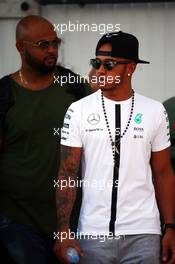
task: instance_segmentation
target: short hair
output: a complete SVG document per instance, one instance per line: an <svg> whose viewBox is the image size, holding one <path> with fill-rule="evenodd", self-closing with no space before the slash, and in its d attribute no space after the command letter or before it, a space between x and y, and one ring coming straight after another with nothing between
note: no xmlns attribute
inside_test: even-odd
<svg viewBox="0 0 175 264"><path fill-rule="evenodd" d="M16 41L25 40L30 29L30 27L33 27L33 24L47 24L53 27L53 25L48 20L41 16L35 15L30 15L21 19L18 23L16 27Z"/></svg>

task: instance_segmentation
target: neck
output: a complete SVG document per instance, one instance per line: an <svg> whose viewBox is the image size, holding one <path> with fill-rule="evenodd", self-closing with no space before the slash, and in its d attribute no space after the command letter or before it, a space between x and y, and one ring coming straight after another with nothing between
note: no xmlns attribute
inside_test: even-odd
<svg viewBox="0 0 175 264"><path fill-rule="evenodd" d="M132 90L131 83L130 85L124 86L119 86L119 85L110 90L104 90L102 89L104 97L105 97L112 100L117 101L121 101L129 99L132 95Z"/></svg>
<svg viewBox="0 0 175 264"><path fill-rule="evenodd" d="M50 86L53 82L53 72L47 73L43 73L31 68L30 66L22 64L22 65L21 69L13 74L12 73L12 78L18 83L24 87L31 90L41 90L46 88Z"/></svg>

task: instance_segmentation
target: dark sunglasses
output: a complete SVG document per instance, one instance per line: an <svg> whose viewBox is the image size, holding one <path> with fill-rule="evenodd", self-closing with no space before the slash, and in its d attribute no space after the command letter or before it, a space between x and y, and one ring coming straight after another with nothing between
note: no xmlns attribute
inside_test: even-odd
<svg viewBox="0 0 175 264"><path fill-rule="evenodd" d="M35 47L37 47L44 50L45 49L46 49L50 46L55 47L53 48L58 48L58 47L61 43L61 39L59 38L49 41L50 40L42 40L35 43L31 42L25 41L24 42L29 44Z"/></svg>
<svg viewBox="0 0 175 264"><path fill-rule="evenodd" d="M100 68L103 63L104 68L109 71L113 69L116 65L121 64L128 64L133 62L129 61L116 61L108 59L107 59L103 61L102 61L99 59L92 59L90 60L90 64L91 64L93 68L98 69Z"/></svg>

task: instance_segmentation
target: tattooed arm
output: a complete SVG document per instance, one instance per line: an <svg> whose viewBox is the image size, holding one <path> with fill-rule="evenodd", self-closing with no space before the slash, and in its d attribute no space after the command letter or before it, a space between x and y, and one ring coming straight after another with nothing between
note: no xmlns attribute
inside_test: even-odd
<svg viewBox="0 0 175 264"><path fill-rule="evenodd" d="M61 145L61 161L59 175L59 186L56 191L56 204L57 210L58 226L58 230L59 240L57 240L54 247L54 251L57 257L64 263L69 263L66 257L66 252L69 247L73 247L77 250L80 255L82 255L82 252L76 240L71 238L69 234L69 227L70 217L73 206L76 196L76 183L78 176L78 171L80 163L81 157L82 148L65 146ZM70 187L69 184L70 180L75 181L75 187ZM64 236L64 241L63 239Z"/></svg>
<svg viewBox="0 0 175 264"><path fill-rule="evenodd" d="M81 148L64 146L62 144L61 149L61 161L59 175L59 185L61 186L66 186L61 188L57 188L56 195L56 200L57 214L59 231L68 231L69 227L69 222L71 213L76 196L76 179L77 181L78 175L78 171L80 163L81 157ZM69 187L69 183L71 179L72 180L75 181L75 187Z"/></svg>

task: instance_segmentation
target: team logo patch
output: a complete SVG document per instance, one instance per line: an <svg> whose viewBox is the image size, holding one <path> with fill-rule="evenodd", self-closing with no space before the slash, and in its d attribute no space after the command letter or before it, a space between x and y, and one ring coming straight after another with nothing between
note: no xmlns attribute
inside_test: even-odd
<svg viewBox="0 0 175 264"><path fill-rule="evenodd" d="M95 125L99 123L100 121L100 115L97 113L93 113L89 115L87 119L88 123L92 125Z"/></svg>
<svg viewBox="0 0 175 264"><path fill-rule="evenodd" d="M139 113L135 116L134 121L138 124L140 124L142 121L142 115L143 114Z"/></svg>

